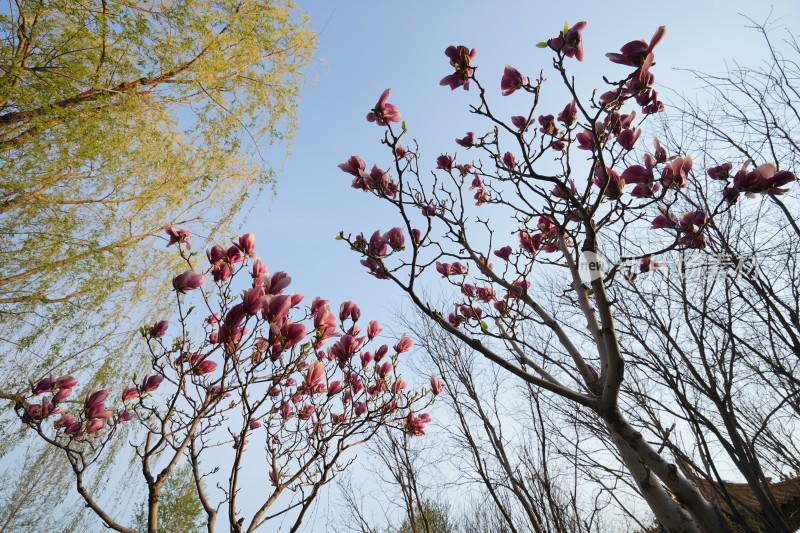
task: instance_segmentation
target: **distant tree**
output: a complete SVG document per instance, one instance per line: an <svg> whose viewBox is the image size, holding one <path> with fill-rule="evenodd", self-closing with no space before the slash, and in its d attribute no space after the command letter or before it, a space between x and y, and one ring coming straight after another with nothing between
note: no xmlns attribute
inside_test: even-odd
<svg viewBox="0 0 800 533"><path fill-rule="evenodd" d="M648 410L686 415L681 422L695 426L698 440L713 429L717 445L700 448L707 460L729 440L751 439L725 450L747 482L760 531L793 531L793 511L770 498L769 480L760 472L758 455L748 456L768 429L792 449L798 432L784 425L785 433L774 433L794 410L797 365L783 363L780 387L768 387L775 370L759 368L765 378L744 397L757 409L759 394L767 394L775 411L763 411L742 428L730 405L739 380L756 369L731 365L746 352L754 363L766 342L769 361L794 361L798 285L793 251L754 287L744 278L712 295L705 291L718 271L706 268L704 281L687 288L687 261L706 261L727 249L718 229L728 227L759 198L776 206L771 219L794 244L797 218L781 199L797 177L764 135L778 124L793 124L796 107L773 111L790 115L787 123L772 117L753 91L757 126L751 132L761 150L727 150L704 160L708 166L698 174L685 144L652 142L651 154L638 149L647 118L665 111L654 85L654 50L666 33L660 26L649 40L631 41L607 58L626 69L604 79L605 89L585 95L577 87L567 65L584 59L583 21L538 45L554 52L553 70L567 93L563 103L549 113L540 111L545 78L531 79L508 64L499 83L501 93L522 103L521 113L506 120L498 115L476 73L476 50L454 45L444 51L453 70L440 83L453 89L477 87L479 96L469 110L489 123L488 130L455 139L460 148L481 152L482 160L444 152L428 174L416 145L400 143L409 131L386 90L366 118L382 127L391 171L367 164L355 155L339 166L353 178L352 185L394 208L393 231L409 235L409 249L389 247L382 231L340 235L374 277L396 283L427 318L494 364L573 412L613 451L607 469L638 492L661 526L670 532L752 531L754 521L739 512L737 498L720 501L723 462L713 467L716 485L700 481L658 416L647 417ZM738 265L759 237L769 244L772 233L760 234L756 208L747 226L724 235L746 241L731 254ZM436 274L452 291L454 304L431 304L426 292ZM636 364L668 391L685 394L673 409L674 395L647 398L653 389L630 368ZM665 269L658 266L673 254L681 258L666 285L657 286ZM776 75L785 93L796 95L796 77ZM737 138L726 122L712 122L722 139ZM714 404L713 416L704 420L705 408L691 408L699 401ZM652 295L634 288L656 286ZM652 371L656 363L664 365L659 377ZM759 453L773 455L774 442Z"/></svg>
<svg viewBox="0 0 800 533"><path fill-rule="evenodd" d="M316 297L305 310L299 306L304 296L286 292L292 280L285 272L268 273L265 264L255 256L255 236L246 233L229 249L214 245L208 252L210 267L196 272L186 237L176 242L189 269L173 278L172 285L177 297L177 317L172 328L165 319L141 329L150 353L151 373L111 396L108 390L84 387L78 400L78 379L72 376L44 377L16 398L15 410L22 422L69 463L59 476L71 480L82 501L106 527L124 533L133 533L121 512L113 512L90 483L103 474L102 460L129 423L139 430L127 433L148 499L133 520L148 531L190 531L198 521L211 533L219 519L234 533L287 524L291 532L297 531L323 487L350 463L346 453L371 439L381 428L394 427L411 436L422 436L431 416L421 412L433 399L422 391L411 391L398 370L401 356L410 350L414 342L405 335L390 344L381 344L381 325L376 321L362 322L360 309L351 301L343 302L335 314L327 301ZM203 292L207 274L214 277L213 288ZM194 323L189 317L195 310L207 318ZM253 483L259 490L245 490L245 483ZM220 455L223 446L232 452Z"/></svg>
<svg viewBox="0 0 800 533"><path fill-rule="evenodd" d="M166 480L161 495L158 514L159 531L166 533L196 533L205 529L205 512L201 502L197 496L192 468L186 464L177 468ZM143 501L134 517L134 528L138 531L148 531L148 505Z"/></svg>

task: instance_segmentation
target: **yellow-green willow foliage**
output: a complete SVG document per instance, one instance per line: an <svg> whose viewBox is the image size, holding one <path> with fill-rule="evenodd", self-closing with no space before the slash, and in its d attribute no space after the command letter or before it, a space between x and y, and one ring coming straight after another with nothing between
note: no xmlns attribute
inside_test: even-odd
<svg viewBox="0 0 800 533"><path fill-rule="evenodd" d="M177 267L159 239L163 225L176 222L204 236L219 235L243 204L272 179L263 157L270 145L285 147L295 128L295 102L316 41L304 15L287 1L175 0L127 0L45 1L13 0L0 7L0 331L0 390L43 375L101 369L106 375L131 343L130 333L153 315Z"/></svg>
<svg viewBox="0 0 800 533"><path fill-rule="evenodd" d="M143 322L158 319L171 301L167 293L172 275L181 271L173 251L165 251L162 227L175 222L206 239L210 235L222 241L236 213L273 179L265 159L268 149L284 150L295 131L295 104L316 40L304 16L290 1L174 0L10 0L0 8L0 397L18 392L32 378L73 373L110 385L114 380L129 380L142 359L137 330ZM17 479L14 470L23 459L39 467L26 470L24 489L0 492L0 531L26 530L26 520L45 526L62 512L74 524L81 520L81 505L46 514L34 494L73 495L65 481L51 474L54 464L35 449L20 450L20 427L0 411L0 478Z"/></svg>

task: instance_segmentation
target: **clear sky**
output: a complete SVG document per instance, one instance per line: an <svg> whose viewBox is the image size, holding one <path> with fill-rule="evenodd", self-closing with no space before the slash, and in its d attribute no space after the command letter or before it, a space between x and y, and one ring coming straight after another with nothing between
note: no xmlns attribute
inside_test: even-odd
<svg viewBox="0 0 800 533"><path fill-rule="evenodd" d="M682 68L722 73L728 63L755 65L766 52L761 39L742 14L762 22L771 14L777 38L787 30L800 33L800 4L797 0L761 1L678 0L663 2L603 2L590 0L549 2L517 1L406 2L298 0L298 5L310 14L313 28L319 32L319 47L300 104L298 133L290 156L278 173L277 196L265 196L249 217L244 229L257 233L259 253L271 271L286 270L292 276L294 289L311 297L317 294L329 299L334 307L347 298L360 303L364 316L390 324L393 310L406 304L402 295L388 283L372 279L344 243L333 240L338 231L387 229L399 223L375 198L350 188L350 178L335 167L351 155L358 154L370 165L388 166L387 152L378 144L384 130L364 120L384 88L392 87L391 102L399 107L411 136L419 141L427 171L435 167L435 159L442 151L456 151L454 139L481 127L466 111L469 103L475 102L475 93L440 87L438 81L452 71L443 52L448 45L461 44L476 48L479 77L508 116L521 113L527 103L521 93L502 100L499 86L504 64L510 63L532 77L542 68L549 77L550 52L535 48L535 43L556 35L564 22L588 21L583 37L586 54L583 64L571 65L585 95L602 84L602 74L625 76L626 70L607 61L603 55L636 38L649 39L658 25L666 25L669 32L657 51L656 79L667 105L671 96L666 86L687 95L696 94L698 83ZM327 531L324 508L306 531ZM563 97L554 100L561 106L541 109L555 115L566 102ZM322 497L323 507L336 505L330 497ZM560 90L554 80L544 91Z"/></svg>
<svg viewBox="0 0 800 533"><path fill-rule="evenodd" d="M451 70L443 51L450 44L463 44L476 48L480 78L489 89L496 89L495 103L509 106L508 115L522 113L527 102L521 94L502 99L498 83L507 62L533 77L543 68L547 77L551 53L535 48L535 43L556 35L564 22L588 21L584 36L586 59L572 69L585 93L602 84L601 75L627 75L625 68L609 63L603 55L638 37L648 40L658 25L667 25L668 34L657 50L656 83L693 95L698 85L684 69L700 69L710 72L722 72L727 63L755 64L765 51L757 32L745 28L749 23L739 12L760 21L772 11L775 23L800 33L800 4L794 0L780 0L771 5L758 1L683 0L658 3L577 1L545 2L522 1L402 2L317 0L297 2L311 17L312 27L319 32L319 47L299 107L299 129L289 158L278 171L277 196L265 195L249 216L244 229L258 233L258 251L272 272L281 268L293 276L295 289L309 295L322 295L335 304L347 298L359 302L366 316L390 319L392 308L403 303L403 297L386 283L371 278L344 243L333 240L338 230L385 230L398 223L378 200L350 187L350 177L335 167L354 153L386 169L388 156L379 144L383 129L366 122L365 116L385 88L392 87L391 101L399 108L413 138L418 140L430 170L440 152L458 149L452 140L481 125L465 111L476 94L438 86L439 80ZM541 110L557 113L563 106L563 96L550 108ZM554 79L542 92L561 91ZM669 100L669 91L662 89L663 99Z"/></svg>

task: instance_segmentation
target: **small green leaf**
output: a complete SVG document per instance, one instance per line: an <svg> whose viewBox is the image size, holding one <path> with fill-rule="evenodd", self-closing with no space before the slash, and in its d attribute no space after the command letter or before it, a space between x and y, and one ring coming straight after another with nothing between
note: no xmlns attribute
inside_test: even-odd
<svg viewBox="0 0 800 533"><path fill-rule="evenodd" d="M548 47L548 43L545 41L535 44L537 48L546 48Z"/></svg>
<svg viewBox="0 0 800 533"><path fill-rule="evenodd" d="M484 321L480 321L480 326L483 332L488 332L488 326L486 322Z"/></svg>
<svg viewBox="0 0 800 533"><path fill-rule="evenodd" d="M338 241L343 240L343 236L340 232L334 239Z"/></svg>
<svg viewBox="0 0 800 533"><path fill-rule="evenodd" d="M567 21L565 21L564 24L562 32L562 35L565 35L567 32L569 28L569 25Z"/></svg>
<svg viewBox="0 0 800 533"><path fill-rule="evenodd" d="M402 121L401 127L402 125L402 130L405 131L407 130L406 123L405 121Z"/></svg>

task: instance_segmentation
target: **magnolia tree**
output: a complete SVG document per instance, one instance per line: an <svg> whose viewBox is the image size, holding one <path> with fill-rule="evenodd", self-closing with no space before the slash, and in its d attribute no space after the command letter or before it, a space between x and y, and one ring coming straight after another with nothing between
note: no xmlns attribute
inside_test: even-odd
<svg viewBox="0 0 800 533"><path fill-rule="evenodd" d="M453 45L444 50L453 70L440 81L446 87L478 90L477 102L469 110L490 124L488 134L470 132L454 141L461 149L479 152L480 159L450 152L437 156L435 171L425 174L419 150L402 146L407 130L386 89L366 118L384 129L383 143L389 151L390 169L368 167L360 157L352 156L339 168L354 177L351 185L393 206L396 214L391 230L339 235L360 255L369 274L400 286L423 314L478 353L520 379L592 414L613 444L627 472L659 523L670 532L726 531L737 518L721 508L671 461L653 428L630 422L638 418L624 398L627 348L618 334L614 319L620 317L612 287L652 275L664 253L701 254L708 244L707 229L728 213L732 205L763 194L773 198L786 192L796 175L768 161L719 161L703 172L711 181L707 205L700 206L687 195L688 185L696 180L691 153L670 153L653 137L651 152L644 153L643 124L665 109L654 87L654 50L666 34L664 26L657 29L651 39L628 42L619 52L606 54L622 76L603 80L607 87L588 95L580 93L568 69L570 62L584 60L582 33L587 23L581 21L538 46L553 52L552 68L570 96L554 110L540 110L544 78L531 79L508 64L500 80L500 92L524 106L521 114L506 120L495 112L477 75L475 49ZM424 295L426 283L437 274L453 289L453 303L443 306L428 302ZM615 265L603 264L610 252L617 253Z"/></svg>
<svg viewBox="0 0 800 533"><path fill-rule="evenodd" d="M231 532L253 531L268 523L290 520L296 532L320 489L351 461L344 452L370 439L380 427L392 426L414 436L422 436L430 415L417 412L428 405L425 391L411 391L397 371L398 359L412 348L412 340L406 336L384 345L378 321L363 322L358 305L346 300L335 313L327 301L316 297L308 307L301 306L303 295L287 292L292 279L284 272L270 273L255 253L255 236L246 233L227 249L215 245L206 253L211 264L203 273L195 270L187 231L168 227L169 245L176 244L189 269L173 278L172 284L177 297L177 321L162 320L141 329L150 353L153 373L112 394L107 390L87 391L83 397L72 393L79 381L71 376L43 378L17 399L16 410L22 421L69 460L80 496L109 529L132 533L87 487L86 478L99 473L93 468L127 424L140 426L128 434L147 489L147 530L157 532L160 494L169 476L186 465L191 469L197 496L205 512L208 531L213 531L218 513L227 518ZM201 328L189 318L193 312L207 314ZM228 464L227 481L215 475L221 462ZM231 448L230 457L209 453L219 446ZM240 297L234 293L244 277L247 282ZM433 394L442 390L439 380L432 379ZM213 277L212 288L203 290L207 274Z"/></svg>

